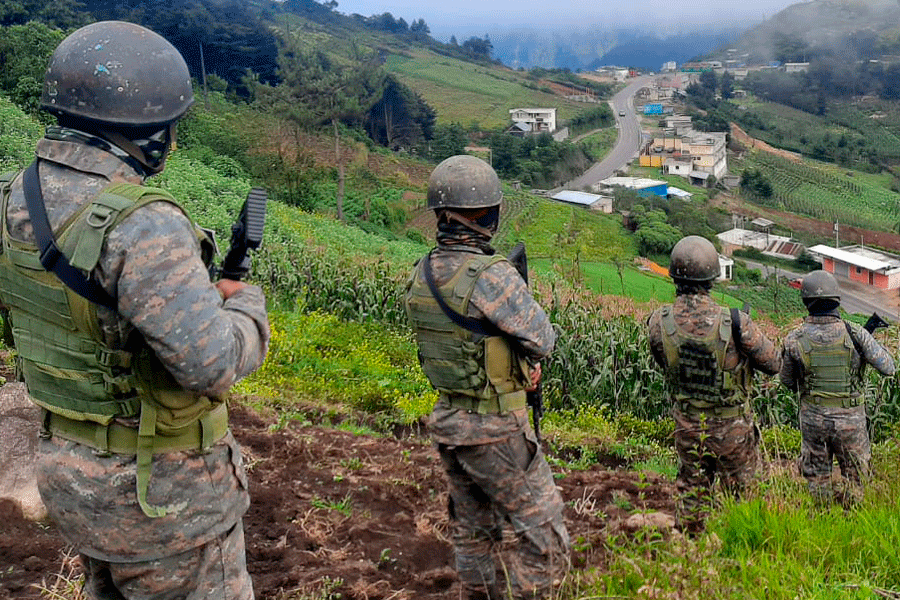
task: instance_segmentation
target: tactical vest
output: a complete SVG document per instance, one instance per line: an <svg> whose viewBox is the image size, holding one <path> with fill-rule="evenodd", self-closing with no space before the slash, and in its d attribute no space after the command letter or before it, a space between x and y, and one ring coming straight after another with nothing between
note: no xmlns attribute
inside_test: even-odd
<svg viewBox="0 0 900 600"><path fill-rule="evenodd" d="M164 516L171 508L151 506L145 501L152 453L206 448L227 432L227 415L224 402L183 390L136 331L126 350L108 347L100 331L96 305L74 292L41 265L37 246L11 238L6 217L13 173L0 177L3 223L0 250L0 302L7 309L17 353L30 397L46 411L46 424L52 434L91 446L103 452L137 454L138 501L147 516ZM162 190L126 183L116 183L106 188L55 233L59 247L74 267L90 273L97 265L107 236L120 222L137 209L152 202L169 202L183 211L171 195ZM115 421L120 418L138 418L138 429L126 427Z"/></svg>
<svg viewBox="0 0 900 600"><path fill-rule="evenodd" d="M853 341L848 331L843 329L841 338L826 344L817 343L801 330L797 339L801 351L800 356L805 371L800 387L801 400L821 405L850 407L859 405L860 391L857 386L861 378L856 376L852 367Z"/></svg>
<svg viewBox="0 0 900 600"><path fill-rule="evenodd" d="M525 359L513 351L505 337L500 335L481 335L457 325L443 311L432 294L422 274L424 260L420 262L406 292L405 301L408 317L417 338L419 359L424 372L432 384L451 405L468 408L480 413L505 413L525 406L525 388L529 381L530 369ZM450 308L461 315L465 315L478 277L488 267L506 259L501 256L473 255L457 271L451 279L439 288L440 294Z"/></svg>
<svg viewBox="0 0 900 600"><path fill-rule="evenodd" d="M714 414L722 408L743 406L748 398L750 376L749 363L743 358L735 369L726 370L724 366L727 346L732 337L732 318L729 310L723 308L718 314L716 322L706 335L699 336L688 333L676 323L672 305L666 305L661 310L662 341L666 360L666 378L677 407L686 413L707 412Z"/></svg>

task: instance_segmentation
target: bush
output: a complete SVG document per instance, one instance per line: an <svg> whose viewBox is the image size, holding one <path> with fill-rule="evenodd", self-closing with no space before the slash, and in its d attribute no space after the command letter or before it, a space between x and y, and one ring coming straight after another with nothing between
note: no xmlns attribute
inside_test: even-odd
<svg viewBox="0 0 900 600"><path fill-rule="evenodd" d="M779 458L790 459L799 456L801 444L801 432L794 427L787 425L777 425L761 429L761 435L762 447L767 454L774 458Z"/></svg>

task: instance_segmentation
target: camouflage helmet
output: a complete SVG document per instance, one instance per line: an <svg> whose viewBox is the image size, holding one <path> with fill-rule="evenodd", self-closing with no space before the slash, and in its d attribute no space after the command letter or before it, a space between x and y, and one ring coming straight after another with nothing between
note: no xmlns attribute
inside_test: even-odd
<svg viewBox="0 0 900 600"><path fill-rule="evenodd" d="M102 21L80 28L64 39L54 51L45 74L41 107L56 115L67 115L114 127L140 127L163 126L179 119L194 101L188 68L181 54L163 37L139 25L118 21Z"/></svg>
<svg viewBox="0 0 900 600"><path fill-rule="evenodd" d="M836 280L832 274L823 270L817 270L811 272L804 277L801 284L800 293L802 299L832 299L840 301L841 294L840 289Z"/></svg>
<svg viewBox="0 0 900 600"><path fill-rule="evenodd" d="M499 178L491 166L481 159L468 155L456 155L442 161L433 171L429 179L427 195L427 207L432 209L447 208L480 208L491 207L501 204L502 192Z"/></svg>
<svg viewBox="0 0 900 600"><path fill-rule="evenodd" d="M719 277L721 271L718 254L712 242L700 236L693 235L682 238L674 247L670 255L669 275L674 279L699 282L711 281Z"/></svg>

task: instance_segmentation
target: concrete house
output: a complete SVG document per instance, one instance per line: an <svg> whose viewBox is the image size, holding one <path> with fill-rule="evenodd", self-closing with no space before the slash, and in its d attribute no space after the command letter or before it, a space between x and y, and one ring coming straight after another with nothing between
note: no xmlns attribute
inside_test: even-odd
<svg viewBox="0 0 900 600"><path fill-rule="evenodd" d="M509 111L511 120L516 124L523 124L529 126L532 133L554 132L557 128L557 108L516 108Z"/></svg>
<svg viewBox="0 0 900 600"><path fill-rule="evenodd" d="M688 138L688 151L692 158L695 171L707 173L719 179L727 173L726 141L726 134L722 132L696 132Z"/></svg>
<svg viewBox="0 0 900 600"><path fill-rule="evenodd" d="M817 245L808 249L809 253L821 260L824 270L832 273L836 276L848 278L852 281L884 290L891 290L900 288L900 257L861 246L848 246L840 248L836 248L824 245Z"/></svg>

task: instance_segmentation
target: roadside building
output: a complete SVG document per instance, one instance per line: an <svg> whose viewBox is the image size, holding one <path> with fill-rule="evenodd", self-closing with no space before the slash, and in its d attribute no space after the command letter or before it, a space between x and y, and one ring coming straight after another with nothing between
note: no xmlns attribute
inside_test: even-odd
<svg viewBox="0 0 900 600"><path fill-rule="evenodd" d="M704 172L714 176L718 179L727 174L726 132L696 132L687 138L688 153L692 156L695 171Z"/></svg>
<svg viewBox="0 0 900 600"><path fill-rule="evenodd" d="M510 110L510 117L514 124L520 124L527 125L531 133L551 133L557 130L557 108L516 108Z"/></svg>
<svg viewBox="0 0 900 600"><path fill-rule="evenodd" d="M837 248L824 245L817 245L808 249L809 253L816 257L822 262L823 270L833 273L837 277L844 277L852 281L884 290L891 290L900 288L900 257L862 246L856 245Z"/></svg>
<svg viewBox="0 0 900 600"><path fill-rule="evenodd" d="M607 214L612 213L613 205L613 196L603 195L571 190L563 190L551 196L551 198L558 201L599 211Z"/></svg>
<svg viewBox="0 0 900 600"><path fill-rule="evenodd" d="M640 166L663 168L665 172L686 176L694 185L705 185L710 176L714 176L717 180L727 175L727 161L726 136L725 132L698 132L691 129L680 134L671 134L672 129L679 130L685 121L671 120L667 119L667 123L671 123L676 126L654 136L653 140L645 145L639 158ZM671 163L666 164L669 159L673 159Z"/></svg>

